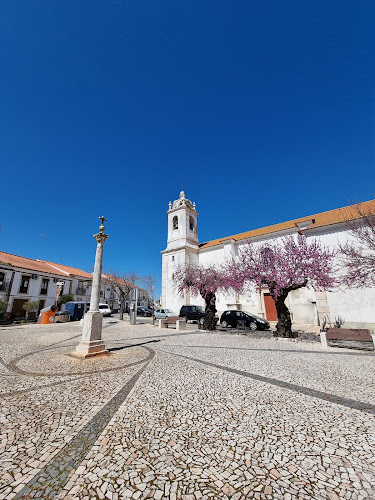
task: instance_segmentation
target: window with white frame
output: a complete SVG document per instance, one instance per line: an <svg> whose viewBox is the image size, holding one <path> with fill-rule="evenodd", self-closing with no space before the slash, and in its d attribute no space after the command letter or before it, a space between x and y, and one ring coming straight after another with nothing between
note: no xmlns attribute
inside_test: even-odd
<svg viewBox="0 0 375 500"><path fill-rule="evenodd" d="M47 295L48 291L48 289L49 279L44 279L43 278L41 287L40 292L41 295Z"/></svg>
<svg viewBox="0 0 375 500"><path fill-rule="evenodd" d="M22 275L21 281L18 294L19 293L28 293L28 289L30 280L30 276Z"/></svg>

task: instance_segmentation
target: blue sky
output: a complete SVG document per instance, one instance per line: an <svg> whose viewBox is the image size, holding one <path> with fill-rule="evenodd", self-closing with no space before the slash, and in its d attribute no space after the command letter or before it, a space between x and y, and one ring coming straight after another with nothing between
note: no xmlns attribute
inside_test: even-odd
<svg viewBox="0 0 375 500"><path fill-rule="evenodd" d="M41 233L46 235L40 247L39 257L88 270L93 266L98 215L105 215L110 236L105 245L105 265L121 271L134 270L141 274L155 273L160 281L161 269L160 251L165 248L168 201L178 198L182 180L187 197L197 203L200 242L365 200L375 198L375 63L375 2L277 0L233 1L175 0L145 1L105 0L75 1L3 0L0 5L1 110L0 114L1 214L0 250L35 258Z"/></svg>

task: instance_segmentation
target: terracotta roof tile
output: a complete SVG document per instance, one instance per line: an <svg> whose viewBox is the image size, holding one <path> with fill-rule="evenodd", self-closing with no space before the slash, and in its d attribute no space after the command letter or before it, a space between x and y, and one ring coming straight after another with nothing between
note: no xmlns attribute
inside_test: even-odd
<svg viewBox="0 0 375 500"><path fill-rule="evenodd" d="M7 253L0 251L0 262L16 267L26 269L32 271L40 271L38 272L53 274L61 276L75 276L92 279L92 275L79 269L43 260L36 260Z"/></svg>
<svg viewBox="0 0 375 500"><path fill-rule="evenodd" d="M59 270L53 269L44 262L15 255L7 253L0 251L0 262L16 267L26 269L32 271L38 271L44 273L54 274L63 276L67 276Z"/></svg>
<svg viewBox="0 0 375 500"><path fill-rule="evenodd" d="M260 236L290 229L297 228L299 223L306 221L315 220L312 224L307 227L311 228L315 228L327 226L359 218L360 216L357 209L357 204L356 204L328 211L284 222L261 228L214 240L200 244L200 248L207 248L221 244L226 240L232 239L238 241L251 238L256 236ZM368 213L375 214L375 200L371 200L359 204L360 208L363 213Z"/></svg>
<svg viewBox="0 0 375 500"><path fill-rule="evenodd" d="M52 268L57 270L61 272L65 275L75 276L92 279L92 275L91 274L77 268L72 267L60 264L47 261L42 261L46 264Z"/></svg>

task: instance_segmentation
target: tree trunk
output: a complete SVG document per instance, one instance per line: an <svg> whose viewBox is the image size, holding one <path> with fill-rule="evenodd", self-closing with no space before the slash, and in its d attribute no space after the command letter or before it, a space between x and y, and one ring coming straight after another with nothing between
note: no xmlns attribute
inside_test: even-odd
<svg viewBox="0 0 375 500"><path fill-rule="evenodd" d="M120 297L120 309L119 314L120 320L123 320L123 311L124 301L123 297Z"/></svg>
<svg viewBox="0 0 375 500"><path fill-rule="evenodd" d="M288 294L283 294L276 298L273 297L276 307L277 312L278 322L276 326L276 332L274 336L288 338L293 338L297 336L292 332L292 325L291 316L288 308L285 304L285 301Z"/></svg>
<svg viewBox="0 0 375 500"><path fill-rule="evenodd" d="M203 329L208 330L215 330L216 326L215 315L217 311L216 308L216 298L215 293L211 292L210 292L208 293L207 293L205 298L206 306L203 327Z"/></svg>

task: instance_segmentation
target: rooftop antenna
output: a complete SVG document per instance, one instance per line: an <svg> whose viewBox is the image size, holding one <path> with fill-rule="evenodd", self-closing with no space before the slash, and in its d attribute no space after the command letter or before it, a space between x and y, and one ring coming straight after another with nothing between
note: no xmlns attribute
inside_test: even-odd
<svg viewBox="0 0 375 500"><path fill-rule="evenodd" d="M46 239L43 237L45 237L45 233L41 233L40 237L37 251L36 260L38 260L39 252L42 240Z"/></svg>

